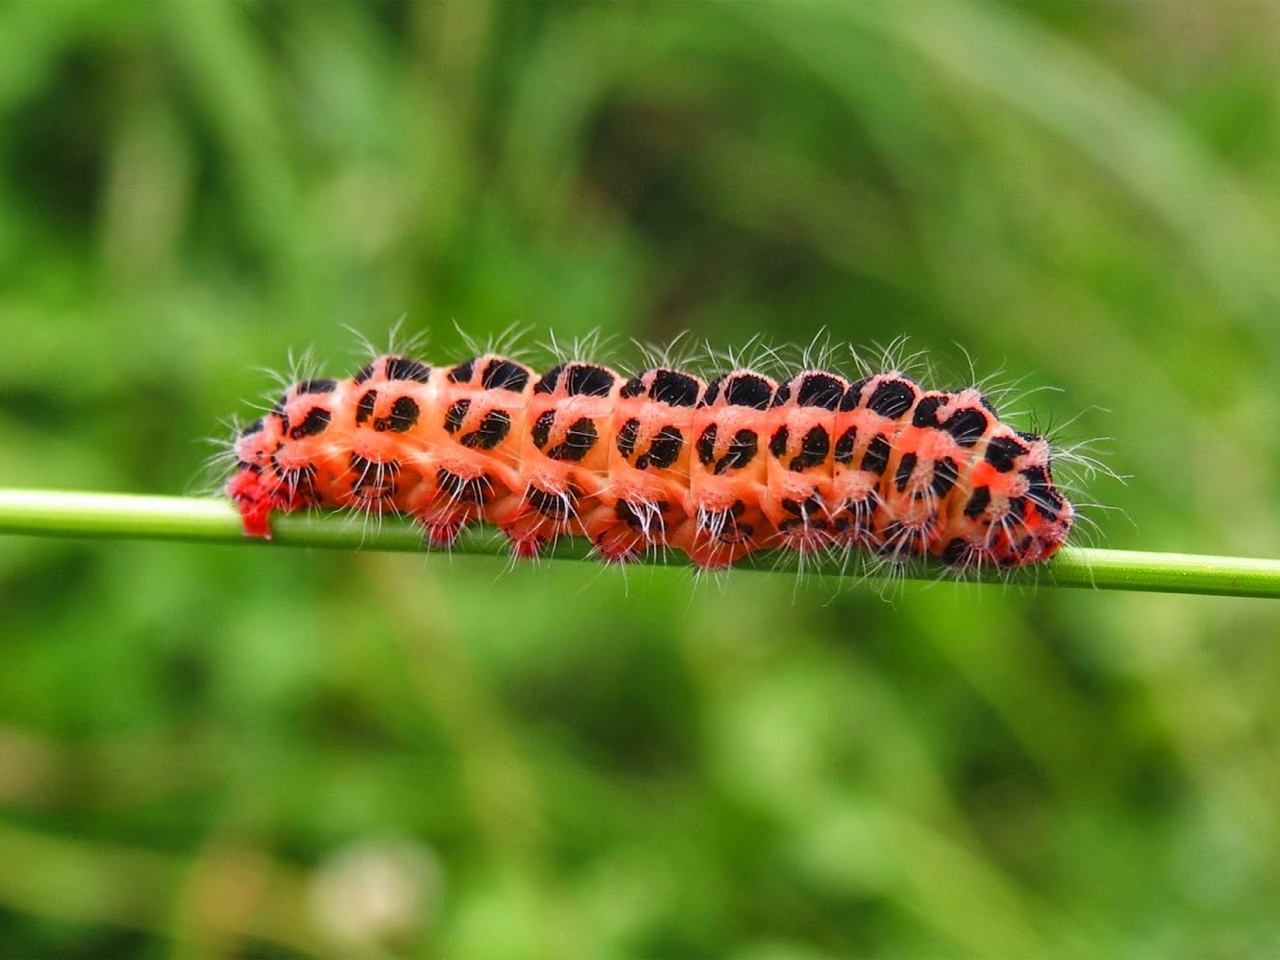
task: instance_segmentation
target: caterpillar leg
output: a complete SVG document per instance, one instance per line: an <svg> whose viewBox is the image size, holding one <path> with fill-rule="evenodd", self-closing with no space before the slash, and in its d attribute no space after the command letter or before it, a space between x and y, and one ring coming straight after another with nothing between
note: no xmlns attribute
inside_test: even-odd
<svg viewBox="0 0 1280 960"><path fill-rule="evenodd" d="M254 466L243 466L225 486L225 491L233 500L242 520L243 532L247 536L265 539L271 539L270 517L273 511L291 512L312 506L315 502L308 490L300 488L291 488L277 477L269 477Z"/></svg>
<svg viewBox="0 0 1280 960"><path fill-rule="evenodd" d="M655 501L620 499L592 510L583 520L584 532L592 541L601 557L609 562L628 562L636 560L655 545L669 545L668 529L680 526L686 519L682 510L673 507L669 501L661 500Z"/></svg>
<svg viewBox="0 0 1280 960"><path fill-rule="evenodd" d="M550 490L530 484L521 496L510 496L486 511L486 519L499 528L511 541L513 555L522 559L529 559L537 556L545 546L558 538L582 533L579 515L583 502L580 492L572 486L562 490Z"/></svg>
<svg viewBox="0 0 1280 960"><path fill-rule="evenodd" d="M735 500L727 509L711 510L704 507L699 508L694 525L695 529L689 554L693 562L702 569L711 570L729 566L757 550L776 545L777 537L758 508L748 508L742 500Z"/></svg>
<svg viewBox="0 0 1280 960"><path fill-rule="evenodd" d="M225 491L232 499L241 517L243 531L246 536L268 539L272 536L269 521L271 512L277 505L276 498L263 481L261 472L249 467L244 467L233 476L226 486Z"/></svg>

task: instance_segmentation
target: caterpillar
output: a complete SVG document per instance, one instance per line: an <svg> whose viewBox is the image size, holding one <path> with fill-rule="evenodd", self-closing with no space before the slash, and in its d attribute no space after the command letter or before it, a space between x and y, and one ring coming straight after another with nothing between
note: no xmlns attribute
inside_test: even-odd
<svg viewBox="0 0 1280 960"><path fill-rule="evenodd" d="M452 365L436 366L401 353L378 356L348 379L308 378L291 384L268 412L239 431L232 446L235 467L225 487L249 536L269 538L271 514L319 506L414 517L431 545L447 548L469 524L484 521L506 534L515 557L532 558L561 536L586 536L604 561L628 562L657 547L682 551L702 570L723 568L759 550L866 551L895 563L929 556L960 570L1019 567L1048 560L1066 540L1077 514L1054 482L1048 440L1005 424L980 389L928 390L898 370L851 379L822 369L805 369L780 381L742 367L705 380L671 366L655 365L628 377L600 364L575 360L557 364L542 372L491 351Z"/></svg>

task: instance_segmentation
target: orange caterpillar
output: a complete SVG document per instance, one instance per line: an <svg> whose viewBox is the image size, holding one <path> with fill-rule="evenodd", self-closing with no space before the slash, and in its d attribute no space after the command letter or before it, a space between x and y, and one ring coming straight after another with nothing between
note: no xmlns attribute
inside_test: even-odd
<svg viewBox="0 0 1280 960"><path fill-rule="evenodd" d="M587 361L562 363L541 374L502 356L487 354L440 368L405 356L380 356L347 380L313 379L293 384L271 411L241 431L234 443L236 470L226 485L250 536L269 537L271 513L320 506L409 515L422 524L432 545L447 546L472 521L492 523L510 539L515 556L532 557L558 536L586 536L606 561L629 561L656 546L681 550L703 569L724 567L757 550L867 550L896 562L928 555L961 569L1016 567L1048 560L1066 540L1076 513L1054 485L1047 440L1005 425L979 390L926 391L900 372L879 374L852 383L837 374L809 369L780 384L758 373L737 369L707 382L678 370L656 366L628 379Z"/></svg>

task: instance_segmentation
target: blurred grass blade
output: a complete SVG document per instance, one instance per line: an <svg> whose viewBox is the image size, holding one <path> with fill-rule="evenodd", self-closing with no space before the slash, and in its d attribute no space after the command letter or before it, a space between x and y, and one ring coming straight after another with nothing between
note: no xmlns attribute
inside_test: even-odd
<svg viewBox="0 0 1280 960"><path fill-rule="evenodd" d="M1097 55L1001 5L960 0L894 0L888 3L843 4L811 0L805 5L814 15L879 33L917 53L949 75L1026 114L1089 158L1161 217L1224 296L1274 345L1274 327L1267 321L1280 297L1280 283L1272 266L1280 249L1275 230L1246 187L1194 134L1178 116ZM764 4L743 6L739 12L766 24L847 93L865 82L860 65L832 55L834 38L846 39L830 31L797 29L793 9Z"/></svg>
<svg viewBox="0 0 1280 960"><path fill-rule="evenodd" d="M25 490L0 490L0 533L91 538L132 538L214 543L236 543L338 549L365 549L412 552L425 549L419 531L409 520L387 516L373 527L366 516L309 513L275 517L272 541L246 539L241 534L239 518L230 502L215 499ZM1280 561L1242 558L1079 548L1066 548L1049 566L1021 571L1007 578L1018 583L1141 591L1280 598ZM875 577L879 571L862 563L849 564L842 558L804 559L804 571L825 576ZM489 530L468 531L451 550L458 554L506 555L508 545ZM738 566L756 570L794 571L800 563L795 554L765 553ZM556 544L554 557L561 559L587 559L591 554L590 545L578 538ZM937 579L937 569L925 567L907 571L906 579ZM657 559L653 562L683 565L683 560ZM994 573L979 579L1002 581L1006 578Z"/></svg>

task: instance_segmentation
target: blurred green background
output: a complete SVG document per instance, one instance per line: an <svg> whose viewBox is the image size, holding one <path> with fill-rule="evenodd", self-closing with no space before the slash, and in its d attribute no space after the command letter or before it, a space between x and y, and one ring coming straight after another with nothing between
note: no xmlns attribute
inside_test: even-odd
<svg viewBox="0 0 1280 960"><path fill-rule="evenodd" d="M1084 478L1088 543L1123 548L1277 556L1280 323L1280 7L1269 0L994 2L968 0L691 4L11 0L0 18L0 485L177 494L199 489L209 447L304 347L340 376L361 360L355 329L380 344L395 321L429 334L429 360L464 356L459 329L480 340L517 322L567 341L590 332L649 341L806 343L819 331L863 347L907 334L955 386L975 373L1018 382L1027 418L1067 442L1090 441L1115 478ZM420 556L8 538L0 540L0 957L193 957L1254 957L1280 954L1280 609L1272 602L937 584L894 595L746 571L698 584L684 571Z"/></svg>

